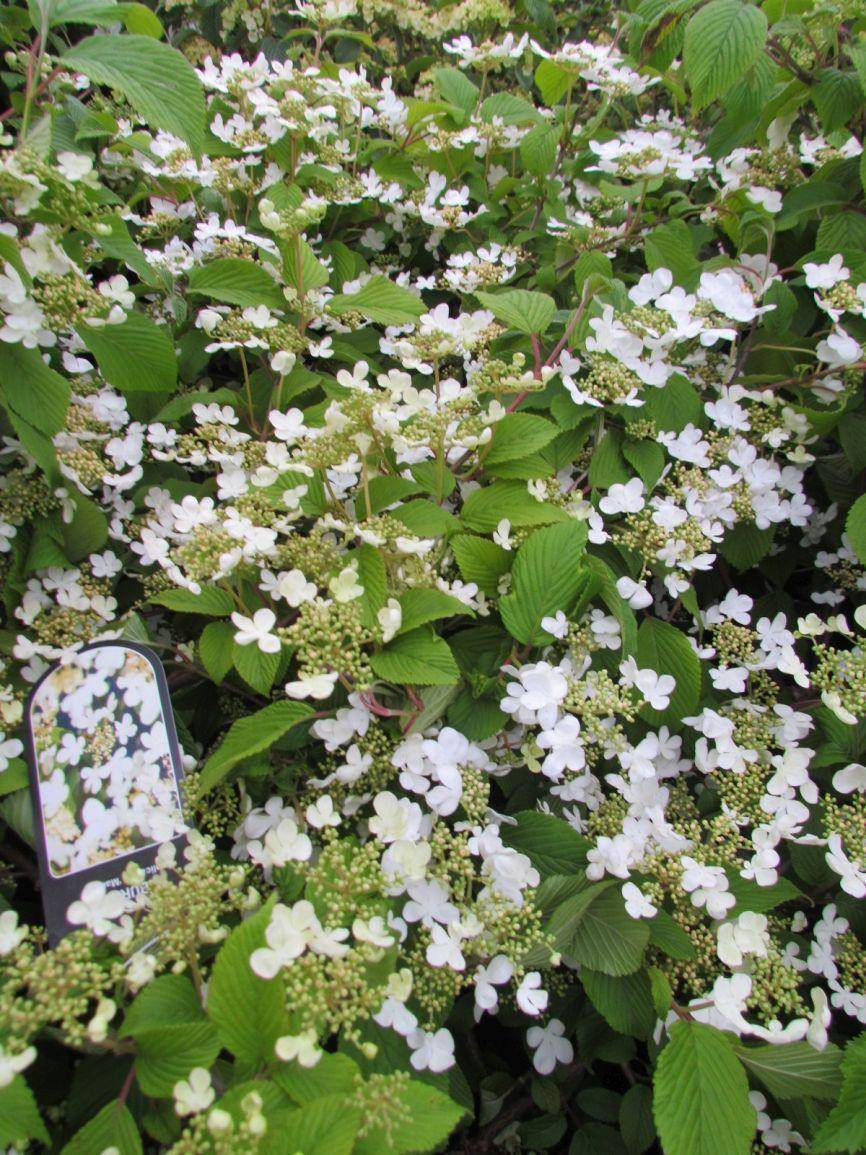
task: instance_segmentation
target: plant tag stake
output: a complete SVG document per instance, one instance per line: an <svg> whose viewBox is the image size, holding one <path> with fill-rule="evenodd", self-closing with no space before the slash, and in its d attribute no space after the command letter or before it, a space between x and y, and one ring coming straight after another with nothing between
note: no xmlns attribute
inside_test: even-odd
<svg viewBox="0 0 866 1155"><path fill-rule="evenodd" d="M182 762L165 675L158 657L148 648L125 640L88 645L48 671L38 682L27 701L27 740L35 835L46 924L51 945L76 928L67 920L67 911L89 881L102 881L109 890L119 888L132 895L120 876L129 862L137 862L148 876L157 872L155 860L159 845L171 840L182 844L186 830L181 790Z"/></svg>

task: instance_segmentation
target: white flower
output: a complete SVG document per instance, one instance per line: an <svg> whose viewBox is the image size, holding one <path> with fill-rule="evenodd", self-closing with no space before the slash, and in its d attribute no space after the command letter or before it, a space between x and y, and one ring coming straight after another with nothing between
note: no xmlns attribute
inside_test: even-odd
<svg viewBox="0 0 866 1155"><path fill-rule="evenodd" d="M28 1046L16 1053L7 1052L4 1046L0 1043L0 1089L9 1085L15 1077L33 1063L38 1055L34 1046Z"/></svg>
<svg viewBox="0 0 866 1155"><path fill-rule="evenodd" d="M328 586L335 600L342 603L348 602L362 596L364 592L364 588L358 581L357 565L353 564L342 569L338 575L330 579Z"/></svg>
<svg viewBox="0 0 866 1155"><path fill-rule="evenodd" d="M621 891L624 900L627 913L632 919L651 918L657 914L657 908L652 903L634 883L628 882L622 886Z"/></svg>
<svg viewBox="0 0 866 1155"><path fill-rule="evenodd" d="M670 698L676 687L676 680L672 675L660 674L650 669L639 669L634 659L630 656L619 667L624 685L636 688L651 708L664 711L670 704Z"/></svg>
<svg viewBox="0 0 866 1155"><path fill-rule="evenodd" d="M332 799L329 795L325 795L312 804L308 805L305 811L305 817L308 824L316 829L339 826L341 822L340 814L336 810Z"/></svg>
<svg viewBox="0 0 866 1155"><path fill-rule="evenodd" d="M0 914L0 956L7 955L17 947L27 936L27 927L18 927L18 913L13 910L8 910Z"/></svg>
<svg viewBox="0 0 866 1155"><path fill-rule="evenodd" d="M378 610L377 619L382 630L382 643L388 643L396 634L400 628L402 621L402 608L396 598L389 598L385 606Z"/></svg>
<svg viewBox="0 0 866 1155"><path fill-rule="evenodd" d="M231 619L237 630L233 638L237 644L243 646L255 643L262 652L272 654L280 653L281 647L281 642L278 636L271 632L276 622L276 616L273 611L267 608L256 610L251 619L235 611L231 615Z"/></svg>
<svg viewBox="0 0 866 1155"><path fill-rule="evenodd" d="M840 254L835 254L828 262L821 264L813 262L805 262L802 269L806 275L806 285L811 289L831 289L837 284L848 279L850 271L844 264L844 257Z"/></svg>
<svg viewBox="0 0 866 1155"><path fill-rule="evenodd" d="M866 766L858 763L852 763L843 769L836 772L833 778L832 783L835 790L842 794L849 794L856 791L860 793L866 792Z"/></svg>
<svg viewBox="0 0 866 1155"><path fill-rule="evenodd" d="M74 925L83 925L99 936L107 936L114 930L113 921L119 919L127 911L127 902L122 892L116 889L108 890L105 884L99 881L91 881L84 886L79 900L74 901L67 910L67 920Z"/></svg>
<svg viewBox="0 0 866 1155"><path fill-rule="evenodd" d="M559 640L563 639L567 636L569 624L568 620L563 611L559 610L553 617L549 616L541 618L541 628Z"/></svg>
<svg viewBox="0 0 866 1155"><path fill-rule="evenodd" d="M548 993L541 985L541 976L539 972L531 971L525 975L516 992L515 997L518 1006L526 1015L535 1016L541 1014L546 1010L549 999Z"/></svg>
<svg viewBox="0 0 866 1155"><path fill-rule="evenodd" d="M195 1067L189 1074L186 1080L181 1080L174 1084L173 1093L175 1110L178 1115L183 1116L194 1114L207 1110L213 1103L215 1099L215 1091L212 1085L209 1071L201 1067Z"/></svg>
<svg viewBox="0 0 866 1155"><path fill-rule="evenodd" d="M559 1019L553 1018L544 1026L531 1026L527 1032L527 1043L534 1050L533 1063L536 1071L543 1076L550 1075L558 1064L570 1064L574 1059L574 1050L572 1044L565 1036L565 1026Z"/></svg>
<svg viewBox="0 0 866 1155"><path fill-rule="evenodd" d="M332 693L339 675L336 671L323 674L311 675L285 684L285 691L288 696L295 699L302 699L310 697L319 700L329 697Z"/></svg>
<svg viewBox="0 0 866 1155"><path fill-rule="evenodd" d="M610 515L639 512L645 506L644 495L644 485L640 478L635 478L625 484L616 483L610 486L606 495L600 499L599 504L601 512Z"/></svg>
<svg viewBox="0 0 866 1155"><path fill-rule="evenodd" d="M503 518L499 522L496 529L492 535L493 541L503 549L510 551L513 547L510 539L511 523L507 518Z"/></svg>
<svg viewBox="0 0 866 1155"><path fill-rule="evenodd" d="M453 1036L445 1027L433 1032L415 1030L408 1036L407 1041L412 1051L409 1062L416 1071L429 1070L434 1073L441 1073L451 1068L455 1062Z"/></svg>
<svg viewBox="0 0 866 1155"><path fill-rule="evenodd" d="M297 1061L300 1066L306 1068L312 1068L318 1063L324 1053L319 1046L315 1032L311 1030L295 1036L282 1036L277 1039L275 1045L275 1053L281 1061L286 1062Z"/></svg>
<svg viewBox="0 0 866 1155"><path fill-rule="evenodd" d="M618 592L629 604L631 608L637 610L645 608L652 604L653 598L643 582L637 582L625 575L617 580L616 587Z"/></svg>
<svg viewBox="0 0 866 1155"><path fill-rule="evenodd" d="M767 919L764 915L745 910L736 920L723 923L717 930L717 953L719 958L726 966L737 968L742 966L747 955L762 957L767 955L770 944Z"/></svg>

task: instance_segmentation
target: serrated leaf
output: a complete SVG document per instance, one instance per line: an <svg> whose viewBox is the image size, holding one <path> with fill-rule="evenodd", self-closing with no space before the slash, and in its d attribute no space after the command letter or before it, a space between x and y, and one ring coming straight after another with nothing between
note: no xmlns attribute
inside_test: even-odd
<svg viewBox="0 0 866 1155"><path fill-rule="evenodd" d="M446 641L426 628L422 627L398 636L371 659L371 666L377 676L396 684L429 685L451 685L460 681L460 672Z"/></svg>
<svg viewBox="0 0 866 1155"><path fill-rule="evenodd" d="M136 997L126 1013L120 1030L119 1035L136 1037L139 1033L156 1029L162 1026L201 1022L205 1017L201 1002L190 979L184 975L167 974L158 977L144 987Z"/></svg>
<svg viewBox="0 0 866 1155"><path fill-rule="evenodd" d="M587 860L586 855L593 844L571 827L564 819L537 811L521 811L516 815L517 825L504 824L501 828L501 837L505 844L528 856L543 878L555 875L579 874L585 870Z"/></svg>
<svg viewBox="0 0 866 1155"><path fill-rule="evenodd" d="M49 437L63 429L71 392L68 381L46 365L37 351L18 344L0 343L0 400L33 428Z"/></svg>
<svg viewBox="0 0 866 1155"><path fill-rule="evenodd" d="M458 68L438 68L433 70L433 78L440 95L443 99L463 110L467 113L471 113L475 108L479 94L479 88Z"/></svg>
<svg viewBox="0 0 866 1155"><path fill-rule="evenodd" d="M214 585L203 585L200 592L196 594L189 590L181 588L160 591L147 599L153 604L160 605L175 611L217 617L227 617L235 608L235 603L230 593Z"/></svg>
<svg viewBox="0 0 866 1155"><path fill-rule="evenodd" d="M635 1036L644 1039L650 1035L656 1023L656 1016L649 977L645 968L628 975L617 977L583 967L580 973L581 982L591 1002L612 1028L622 1034Z"/></svg>
<svg viewBox="0 0 866 1155"><path fill-rule="evenodd" d="M618 889L607 889L590 904L576 929L570 945L570 953L582 965L612 976L630 975L642 965L650 931L647 920L635 920L628 915L621 893Z"/></svg>
<svg viewBox="0 0 866 1155"><path fill-rule="evenodd" d="M274 1072L274 1080L283 1091L300 1106L329 1095L340 1094L348 1097L352 1092L359 1076L358 1066L350 1057L342 1053L329 1053L325 1052L313 1068L303 1068L298 1063L280 1064Z"/></svg>
<svg viewBox="0 0 866 1155"><path fill-rule="evenodd" d="M832 1152L859 1152L866 1144L866 1033L862 1033L847 1045L841 1063L842 1087L838 1102L821 1126L810 1147L810 1151L820 1155Z"/></svg>
<svg viewBox="0 0 866 1155"><path fill-rule="evenodd" d="M142 1148L141 1138L133 1116L125 1105L116 1100L107 1104L63 1147L61 1155L92 1155L112 1149L118 1150L119 1155L140 1155Z"/></svg>
<svg viewBox="0 0 866 1155"><path fill-rule="evenodd" d="M541 449L552 441L559 434L559 429L551 422L532 414L515 413L507 415L496 424L492 441L489 449L485 456L485 465L494 465L524 457Z"/></svg>
<svg viewBox="0 0 866 1155"><path fill-rule="evenodd" d="M851 508L846 519L845 532L851 548L857 556L861 563L866 564L866 495L859 497Z"/></svg>
<svg viewBox="0 0 866 1155"><path fill-rule="evenodd" d="M270 653L262 651L255 643L242 646L234 642L232 652L232 659L234 667L240 676L249 686L260 694L267 695L270 691L279 670L282 652Z"/></svg>
<svg viewBox="0 0 866 1155"><path fill-rule="evenodd" d="M588 573L581 566L587 539L587 523L572 520L565 523L542 528L532 533L517 552L512 570L511 592L500 600L500 612L504 624L513 637L524 644L536 643L546 636L541 624L542 619L559 611L569 611Z"/></svg>
<svg viewBox="0 0 866 1155"><path fill-rule="evenodd" d="M274 1048L277 1038L290 1032L284 984L280 978L265 981L253 972L249 960L253 951L265 945L265 931L269 922L273 905L273 900L234 929L219 949L208 984L207 1011L218 1032L220 1041L237 1059L253 1068L274 1060Z"/></svg>
<svg viewBox="0 0 866 1155"><path fill-rule="evenodd" d="M135 1036L137 1047L135 1062L136 1078L144 1094L155 1097L170 1097L177 1082L186 1078L191 1070L197 1067L210 1068L221 1048L216 1028L210 1021L194 1023L176 1024L138 1031Z"/></svg>
<svg viewBox="0 0 866 1155"><path fill-rule="evenodd" d="M419 297L380 274L369 279L357 293L335 295L328 303L328 310L337 316L349 312L357 312L371 320L384 325L401 325L414 323L427 311L427 307Z"/></svg>
<svg viewBox="0 0 866 1155"><path fill-rule="evenodd" d="M542 177L548 175L554 168L559 137L557 130L546 124L540 124L533 127L523 138L520 144L520 153L524 168L531 174Z"/></svg>
<svg viewBox="0 0 866 1155"><path fill-rule="evenodd" d="M273 1113L269 1122L268 1135L261 1149L265 1155L301 1152L305 1155L351 1155L362 1121L361 1110L343 1095L331 1094L311 1101L301 1108Z"/></svg>
<svg viewBox="0 0 866 1155"><path fill-rule="evenodd" d="M542 335L547 329L553 319L556 309L555 301L548 294L520 289L513 289L495 293L478 291L475 295L484 308L489 309L495 317L510 328L526 334Z"/></svg>
<svg viewBox="0 0 866 1155"><path fill-rule="evenodd" d="M0 1144L24 1150L31 1139L35 1139L47 1145L50 1141L48 1133L42 1120L34 1095L24 1078L17 1074L8 1084L0 1089Z"/></svg>
<svg viewBox="0 0 866 1155"><path fill-rule="evenodd" d="M768 28L767 18L759 8L739 0L711 0L692 16L686 28L683 52L683 64L691 86L694 108L699 109L705 107L732 86L754 62L763 48Z"/></svg>
<svg viewBox="0 0 866 1155"><path fill-rule="evenodd" d="M429 622L458 615L472 614L472 610L457 598L436 589L415 587L409 589L398 597L402 612L402 620L399 633L405 633Z"/></svg>
<svg viewBox="0 0 866 1155"><path fill-rule="evenodd" d="M725 1035L712 1027L693 1022L678 1022L671 1029L670 1040L661 1055L655 1077L654 1113L660 1139L666 1155L748 1155L756 1125L755 1111L748 1099L748 1084L742 1067Z"/></svg>
<svg viewBox="0 0 866 1155"><path fill-rule="evenodd" d="M202 632L197 644L198 655L208 674L214 682L220 684L233 666L234 628L229 622L212 622L207 625Z"/></svg>
<svg viewBox="0 0 866 1155"><path fill-rule="evenodd" d="M306 703L283 701L278 701L233 723L222 742L204 764L199 781L199 789L203 792L210 789L225 777L232 768L245 759L268 748L291 729L307 720L314 711Z"/></svg>
<svg viewBox="0 0 866 1155"><path fill-rule="evenodd" d="M538 500L529 493L524 482L509 480L502 480L472 492L466 500L461 511L461 519L465 525L482 533L491 533L503 518L508 519L513 527L520 527L549 524L571 520L564 510L550 503Z"/></svg>
<svg viewBox="0 0 866 1155"><path fill-rule="evenodd" d="M271 309L286 309L286 299L280 287L264 269L251 260L227 257L214 260L192 270L189 277L188 290L191 294L202 295L214 300L243 307L264 305Z"/></svg>
<svg viewBox="0 0 866 1155"><path fill-rule="evenodd" d="M205 126L205 103L203 89L193 68L178 49L143 35L93 35L67 49L60 58L64 67L84 74L94 83L104 85L122 94L141 117L153 127L161 128L187 142L194 152L199 152L203 142Z"/></svg>
<svg viewBox="0 0 866 1155"><path fill-rule="evenodd" d="M107 382L123 392L171 392L177 384L177 363L172 340L167 329L156 324L141 313L129 313L124 323L95 328L83 322L76 330L86 346L96 359L100 371Z"/></svg>
<svg viewBox="0 0 866 1155"><path fill-rule="evenodd" d="M701 673L700 661L683 633L675 627L658 619L646 617L638 630L637 651L637 661L640 668L649 668L660 674L672 675L676 681L676 686L670 697L670 705L663 710L656 710L648 706L643 707L642 713L652 725L678 725L683 717L696 713L700 697Z"/></svg>
<svg viewBox="0 0 866 1155"><path fill-rule="evenodd" d="M757 1078L775 1099L797 1099L808 1097L820 1100L836 1100L842 1082L841 1065L843 1056L840 1049L829 1043L823 1051L818 1051L806 1041L781 1045L737 1046L737 1054L749 1072Z"/></svg>
<svg viewBox="0 0 866 1155"><path fill-rule="evenodd" d="M376 1127L359 1139L353 1150L353 1155L380 1155L384 1152L406 1155L411 1152L420 1155L443 1149L442 1145L466 1113L466 1109L457 1103L440 1089L418 1079L413 1079L394 1093L405 1110L399 1121L387 1134L382 1128Z"/></svg>
<svg viewBox="0 0 866 1155"><path fill-rule="evenodd" d="M494 596L498 593L498 579L510 569L514 555L488 539L466 534L459 534L450 539L449 545L453 553L462 577L464 581L476 583L486 594Z"/></svg>

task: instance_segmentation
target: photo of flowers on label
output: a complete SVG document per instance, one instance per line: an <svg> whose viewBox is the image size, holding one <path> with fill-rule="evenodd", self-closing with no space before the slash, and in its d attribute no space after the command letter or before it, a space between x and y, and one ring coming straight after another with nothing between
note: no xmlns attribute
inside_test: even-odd
<svg viewBox="0 0 866 1155"><path fill-rule="evenodd" d="M48 674L34 693L29 712L38 780L39 807L45 834L46 856L52 877L62 877L174 838L186 830L155 668L147 656L132 648L114 644L83 650Z"/></svg>

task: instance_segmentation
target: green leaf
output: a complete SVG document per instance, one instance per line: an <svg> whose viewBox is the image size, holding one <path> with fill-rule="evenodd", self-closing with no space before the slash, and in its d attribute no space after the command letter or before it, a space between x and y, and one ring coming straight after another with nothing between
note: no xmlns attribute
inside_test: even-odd
<svg viewBox="0 0 866 1155"><path fill-rule="evenodd" d="M61 530L66 556L73 562L79 562L88 555L100 549L108 540L108 523L106 515L96 502L82 496L77 496L75 500L75 510L71 523L61 522Z"/></svg>
<svg viewBox="0 0 866 1155"><path fill-rule="evenodd" d="M378 677L396 684L429 685L450 685L460 681L460 672L446 641L426 628L421 627L397 637L378 653L371 656L371 667Z"/></svg>
<svg viewBox="0 0 866 1155"><path fill-rule="evenodd" d="M692 89L693 104L696 110L703 108L730 88L754 62L762 50L766 37L768 25L766 16L759 8L739 0L712 0L692 16L686 28L683 52L684 67Z"/></svg>
<svg viewBox="0 0 866 1155"><path fill-rule="evenodd" d="M179 612L191 613L214 617L227 617L235 608L235 603L230 593L219 587L211 585L203 585L199 594L183 588L162 590L148 598L151 603Z"/></svg>
<svg viewBox="0 0 866 1155"><path fill-rule="evenodd" d="M644 968L628 975L617 977L583 967L580 973L581 982L591 1002L613 1029L622 1034L635 1036L642 1039L648 1038L657 1022L648 973Z"/></svg>
<svg viewBox="0 0 866 1155"><path fill-rule="evenodd" d="M304 723L314 711L306 703L278 701L233 723L221 744L206 761L199 780L199 789L203 792L210 789L223 779L232 768L245 759L268 748L295 726Z"/></svg>
<svg viewBox="0 0 866 1155"><path fill-rule="evenodd" d="M523 165L527 172L540 177L545 177L553 170L555 163L559 134L557 130L546 124L540 124L533 127L523 138L520 144L520 154Z"/></svg>
<svg viewBox="0 0 866 1155"><path fill-rule="evenodd" d="M220 684L233 666L234 628L229 622L212 622L205 627L198 641L198 655L207 673L215 683Z"/></svg>
<svg viewBox="0 0 866 1155"><path fill-rule="evenodd" d="M692 1022L677 1022L671 1029L670 1040L661 1053L655 1077L654 1113L660 1139L665 1155L748 1155L756 1127L755 1111L748 1100L748 1085L744 1071L726 1036L715 1028Z"/></svg>
<svg viewBox="0 0 866 1155"><path fill-rule="evenodd" d="M859 497L851 508L846 519L845 531L851 548L857 556L861 563L866 564L866 495Z"/></svg>
<svg viewBox="0 0 866 1155"><path fill-rule="evenodd" d="M164 1026L201 1022L204 1018L204 1012L200 1000L190 979L184 975L167 974L158 977L146 986L136 997L126 1013L119 1033L123 1037L128 1036L137 1037L138 1034Z"/></svg>
<svg viewBox="0 0 866 1155"><path fill-rule="evenodd" d="M822 1100L836 1100L842 1081L841 1066L842 1052L831 1043L822 1051L818 1051L806 1041L781 1045L737 1046L736 1051L741 1061L775 1099L800 1099L806 1097Z"/></svg>
<svg viewBox="0 0 866 1155"><path fill-rule="evenodd" d="M325 1052L313 1068L303 1068L297 1063L280 1064L274 1072L274 1081L293 1100L301 1106L328 1095L340 1094L348 1098L353 1092L359 1073L358 1065L348 1056L342 1053L329 1053Z"/></svg>
<svg viewBox="0 0 866 1155"><path fill-rule="evenodd" d="M191 1070L197 1067L209 1069L220 1051L220 1043L216 1028L210 1021L163 1026L138 1031L135 1036L137 1047L135 1062L136 1079L145 1095L156 1097L170 1097L177 1082L187 1077Z"/></svg>
<svg viewBox="0 0 866 1155"><path fill-rule="evenodd" d="M350 1155L353 1151L362 1119L360 1108L351 1105L351 1100L342 1095L333 1094L313 1100L297 1110L287 1110L274 1113L269 1123L267 1139L260 1149L266 1155L270 1152L288 1155L301 1152L305 1155Z"/></svg>
<svg viewBox="0 0 866 1155"><path fill-rule="evenodd" d="M270 653L263 652L255 643L242 646L234 642L232 650L232 659L234 667L241 677L251 688L264 695L269 693L279 670L282 652Z"/></svg>
<svg viewBox="0 0 866 1155"><path fill-rule="evenodd" d="M551 60L547 59L542 59L536 69L534 79L545 104L552 107L558 103L574 83L574 75Z"/></svg>
<svg viewBox="0 0 866 1155"><path fill-rule="evenodd" d="M415 323L428 309L421 298L391 281L385 276L378 275L370 278L357 293L334 295L328 305L329 311L338 316L348 312L356 312L371 320L384 325L401 325Z"/></svg>
<svg viewBox="0 0 866 1155"><path fill-rule="evenodd" d="M440 96L445 100L461 109L467 113L471 113L475 108L479 94L479 89L460 69L452 68L438 68L433 70L432 75Z"/></svg>
<svg viewBox="0 0 866 1155"><path fill-rule="evenodd" d="M844 71L834 68L823 68L819 74L817 83L811 90L812 99L820 118L822 129L827 133L843 127L857 112L863 104L863 94L855 71Z"/></svg>
<svg viewBox="0 0 866 1155"><path fill-rule="evenodd" d="M100 371L107 382L123 392L170 392L175 389L177 381L177 364L173 343L166 328L157 325L142 313L132 312L122 324L94 328L86 324L80 325L77 331L83 342L96 359Z"/></svg>
<svg viewBox="0 0 866 1155"><path fill-rule="evenodd" d="M866 1033L862 1033L846 1047L841 1063L842 1087L838 1102L820 1128L810 1148L817 1155L833 1152L859 1152L866 1144Z"/></svg>
<svg viewBox="0 0 866 1155"><path fill-rule="evenodd" d="M500 600L500 612L505 626L514 638L525 644L538 642L546 637L540 620L561 610L568 613L587 575L581 564L587 540L587 523L572 520L537 530L529 536L517 552L512 570L512 591Z"/></svg>
<svg viewBox="0 0 866 1155"><path fill-rule="evenodd" d="M242 1062L254 1068L274 1060L274 1046L279 1036L290 1033L284 984L280 978L264 980L253 972L249 960L253 951L265 945L265 932L271 916L273 900L234 929L219 949L208 986L207 1003L208 1014L218 1031L220 1042Z"/></svg>
<svg viewBox="0 0 866 1155"><path fill-rule="evenodd" d="M0 348L0 397L4 405L41 433L49 437L63 430L71 392L68 381L46 365L36 350L23 348L23 345L1 343Z"/></svg>
<svg viewBox="0 0 866 1155"><path fill-rule="evenodd" d="M650 944L655 947L673 959L688 960L695 957L695 949L690 937L667 911L663 908L659 907L654 917L649 920L650 926Z"/></svg>
<svg viewBox="0 0 866 1155"><path fill-rule="evenodd" d="M193 67L177 49L143 35L93 35L68 48L60 59L64 67L84 74L94 83L104 85L122 94L138 114L151 126L163 129L185 141L196 154L201 151L205 128L205 103L203 90Z"/></svg>
<svg viewBox="0 0 866 1155"><path fill-rule="evenodd" d="M804 898L803 893L787 878L781 877L769 886L761 886L750 880L742 878L738 872L732 869L728 875L730 893L736 897L735 911L737 915L747 910L762 914L786 902Z"/></svg>
<svg viewBox="0 0 866 1155"><path fill-rule="evenodd" d="M636 471L648 490L653 488L664 470L665 464L665 455L661 445L656 442L646 440L636 441L625 440L622 444L621 449L624 458Z"/></svg>
<svg viewBox="0 0 866 1155"><path fill-rule="evenodd" d="M482 533L489 533L496 529L502 518L508 519L513 527L540 525L571 520L564 510L550 503L538 500L529 493L524 482L510 480L502 480L472 492L466 500L461 511L461 519L465 525Z"/></svg>
<svg viewBox="0 0 866 1155"><path fill-rule="evenodd" d="M4 1148L8 1146L23 1149L27 1147L29 1140L35 1139L46 1145L50 1144L49 1135L41 1118L35 1098L26 1081L21 1075L16 1075L8 1084L0 1089L0 1143Z"/></svg>
<svg viewBox="0 0 866 1155"><path fill-rule="evenodd" d="M637 661L640 668L651 668L658 673L672 675L676 680L676 687L671 695L669 707L660 711L645 705L641 714L653 725L678 725L684 716L696 713L700 697L701 671L700 662L685 635L677 628L656 618L645 617L638 631Z"/></svg>
<svg viewBox="0 0 866 1155"><path fill-rule="evenodd" d="M398 1122L386 1133L381 1127L374 1127L359 1140L353 1149L353 1155L405 1155L409 1153L424 1153L442 1150L445 1141L466 1113L465 1109L437 1088L417 1079L413 1079L398 1090L394 1094L404 1108Z"/></svg>
<svg viewBox="0 0 866 1155"><path fill-rule="evenodd" d="M628 914L620 890L607 888L589 906L578 924L570 945L570 952L581 965L608 975L621 976L630 974L641 967L650 932L647 920L632 919Z"/></svg>
<svg viewBox="0 0 866 1155"><path fill-rule="evenodd" d="M775 530L773 526L761 530L751 522L741 522L726 533L719 547L719 551L725 559L739 571L751 570L766 556L772 545Z"/></svg>
<svg viewBox="0 0 866 1155"><path fill-rule="evenodd" d="M474 582L486 593L491 596L496 596L498 592L498 582L502 575L508 572L512 563L513 555L488 539L466 534L461 534L453 536L449 543L462 577L467 582Z"/></svg>
<svg viewBox="0 0 866 1155"><path fill-rule="evenodd" d="M673 220L654 229L645 239L645 252L647 267L651 272L661 268L667 268L673 273L676 284L691 288L696 278L699 268L699 263L694 254L692 244L692 235L687 225L682 220Z"/></svg>
<svg viewBox="0 0 866 1155"><path fill-rule="evenodd" d="M517 825L503 824L500 831L503 843L528 856L542 878L558 875L581 874L586 866L586 854L593 844L576 831L563 819L550 814L526 810L516 814Z"/></svg>
<svg viewBox="0 0 866 1155"><path fill-rule="evenodd" d="M485 464L493 465L528 456L547 445L560 433L559 429L553 423L535 415L522 413L512 413L505 416L495 427L492 443L485 457Z"/></svg>
<svg viewBox="0 0 866 1155"><path fill-rule="evenodd" d="M429 622L458 615L471 614L473 611L458 599L437 589L415 587L409 589L398 597L402 612L402 621L399 633L405 633Z"/></svg>
<svg viewBox="0 0 866 1155"><path fill-rule="evenodd" d="M520 289L514 289L496 293L492 293L479 291L475 294L483 307L492 311L495 317L511 328L523 333L541 335L546 331L554 317L556 306L554 299L547 294Z"/></svg>
<svg viewBox="0 0 866 1155"><path fill-rule="evenodd" d="M540 114L533 104L521 97L509 92L497 92L485 99L481 106L479 113L481 120L487 123L500 122L506 125L517 125L537 122L541 120Z"/></svg>
<svg viewBox="0 0 866 1155"><path fill-rule="evenodd" d="M280 287L262 266L251 260L227 257L214 260L196 268L190 273L188 288L189 293L205 296L218 301L242 307L264 305L271 309L285 309L287 302Z"/></svg>
<svg viewBox="0 0 866 1155"><path fill-rule="evenodd" d="M653 1097L651 1088L643 1084L637 1084L630 1088L622 1098L619 1113L619 1124L621 1133L629 1155L641 1155L651 1147L656 1137L652 1108Z"/></svg>
<svg viewBox="0 0 866 1155"><path fill-rule="evenodd" d="M125 1105L116 1100L105 1105L63 1148L61 1155L99 1155L109 1149L116 1149L120 1155L140 1155L142 1148L141 1139L133 1116Z"/></svg>

